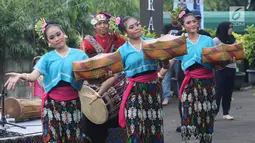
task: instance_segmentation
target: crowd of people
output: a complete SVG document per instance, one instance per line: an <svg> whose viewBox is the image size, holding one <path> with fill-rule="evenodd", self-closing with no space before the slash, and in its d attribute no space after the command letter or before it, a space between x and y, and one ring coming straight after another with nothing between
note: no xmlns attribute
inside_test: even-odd
<svg viewBox="0 0 255 143"><path fill-rule="evenodd" d="M44 39L55 49L40 57L36 57L33 61L34 69L31 73L6 73L9 77L5 84L6 89L14 89L18 80L23 80L31 82L31 87L35 89L33 95L37 96L41 94L42 102L42 113L43 141L46 143L50 142L67 143L82 142L101 143L105 142L108 135L108 128L126 128L127 143L164 143L163 110L162 105L167 105L171 99L171 75L173 71L177 72L180 77L184 72L184 78L179 78L180 90L178 85L177 94L179 98L180 126L175 130L181 133L182 142L189 142L212 143L212 134L214 130L214 125L215 117L219 111L220 104L222 97L223 118L229 120L234 118L229 115L235 72L235 59L228 63L216 64L206 64L201 61L202 52L202 48L209 48L221 44L231 44L235 43L235 39L232 35L232 27L230 22L223 22L219 24L215 39L211 38L209 33L200 28L201 13L196 10L190 11L184 8L180 13L177 20L172 16L172 23L164 27L162 35L170 34L174 36L185 34L186 36L187 54L173 59L168 59L160 62L162 66L158 66L159 61L145 59L142 47L143 40L149 40L152 38L144 37L141 32L142 27L137 19L133 17L127 16L121 19L118 28L122 34L128 37L127 41L117 33L109 30L109 19L112 15L101 12L95 15L91 21L91 23L96 33L94 36L87 36L82 42L79 49L67 46L65 40L65 31L58 23L48 21L43 28ZM71 62L88 59L102 53L111 53L119 50L124 67L125 83L125 89L122 99L118 116L100 125L93 123L82 114L81 109L81 103L79 97L78 92L82 87L84 81L76 81L74 75ZM121 74L109 74L101 80L99 94L101 97L118 80ZM41 81L43 78L43 85Z"/></svg>

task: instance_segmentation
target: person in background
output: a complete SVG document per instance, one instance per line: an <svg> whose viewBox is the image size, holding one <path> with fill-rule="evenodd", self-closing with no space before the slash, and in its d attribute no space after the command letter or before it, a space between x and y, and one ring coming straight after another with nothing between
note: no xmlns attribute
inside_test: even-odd
<svg viewBox="0 0 255 143"><path fill-rule="evenodd" d="M96 33L94 36L86 36L84 40L83 39L83 44L80 45L79 49L84 51L89 57L92 57L100 53L110 53L115 51L122 45L126 42L124 38L122 37L117 33L113 31L110 32L109 25L109 20L111 17L111 15L103 12L100 12L93 17L91 21L91 25L92 25Z"/></svg>
<svg viewBox="0 0 255 143"><path fill-rule="evenodd" d="M24 74L16 73L7 73L6 75L11 77L6 81L5 86L7 90L14 89L16 84L20 79L26 81L33 82L39 78L42 74L44 77L44 85L45 93L42 97L42 128L43 126L42 134L44 143L81 143L83 140L82 131L81 133L82 125L82 121L81 105L79 97L77 92L82 88L83 81L76 81L74 75L72 67L72 62L75 61L88 59L88 56L82 51L74 48L70 48L66 45L65 38L65 33L61 26L55 22L50 22L43 24L42 31L45 39L51 47L55 47L55 50L49 52L42 56L41 58L35 66L33 71L30 73L22 73Z"/></svg>
<svg viewBox="0 0 255 143"><path fill-rule="evenodd" d="M200 28L201 24L201 18L202 20L201 13L199 10L195 9L191 11L192 13L195 17L197 21L198 27L198 34L205 35L211 37L210 33Z"/></svg>
<svg viewBox="0 0 255 143"><path fill-rule="evenodd" d="M233 117L229 115L230 107L231 105L232 95L234 87L236 70L236 63L230 63L232 64L228 64L226 67L215 71L216 83L216 97L217 109L217 113L219 112L221 100L222 99L223 119L228 120L233 120ZM235 38L232 34L232 26L231 22L221 22L218 27L216 33L216 37L213 39L216 45L225 44L233 44L236 42Z"/></svg>
<svg viewBox="0 0 255 143"><path fill-rule="evenodd" d="M162 81L162 96L163 98L162 105L166 105L168 104L171 97L171 81L172 73L173 71L178 72L178 61L174 60L170 60L171 64L171 66L168 70L168 71L165 75ZM172 34L170 35L176 36L176 35L182 28L178 21L178 19L171 15L171 22L173 23L165 25L163 29L163 34L160 35L163 36L167 34Z"/></svg>
<svg viewBox="0 0 255 143"><path fill-rule="evenodd" d="M44 92L43 83L43 76L40 76L38 79L33 82L29 82L29 86L31 87L32 91L32 98L39 97L37 98L41 98L41 96L42 96ZM32 66L34 67L39 60L40 60L41 56L36 56L32 61Z"/></svg>
<svg viewBox="0 0 255 143"><path fill-rule="evenodd" d="M94 36L86 36L79 48L79 49L84 51L89 57L92 57L102 53L110 53L114 52L122 45L126 42L124 38L114 31L110 32L109 25L109 20L111 17L111 15L107 13L101 12L92 17L91 24L92 25L96 33ZM86 124L85 128L84 128L83 132L86 136L87 142L96 143L101 143L105 142L108 136L108 129L111 128L115 128L119 127L118 120L118 115L114 118L109 120L102 124L95 124L89 120L84 116L84 124ZM115 89L116 95L121 93L117 93L118 91L122 89L122 88L114 86L115 85L122 81L124 76L124 75L119 74L118 81L117 81L113 84L114 91ZM95 83L97 87L101 89L100 92L103 91L107 92L108 90L108 86L103 89L102 89L104 81L100 81L98 79ZM108 85L112 85L112 83L108 83ZM115 79L113 76L111 79Z"/></svg>

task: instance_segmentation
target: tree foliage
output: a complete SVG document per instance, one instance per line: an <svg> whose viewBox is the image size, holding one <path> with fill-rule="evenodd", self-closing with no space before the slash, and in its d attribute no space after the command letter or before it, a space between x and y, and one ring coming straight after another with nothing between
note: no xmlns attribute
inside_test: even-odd
<svg viewBox="0 0 255 143"><path fill-rule="evenodd" d="M88 3L90 6L89 12L93 14L97 13L101 11L110 13L111 15L118 16L133 16L139 18L139 5L140 1L138 0L90 0Z"/></svg>
<svg viewBox="0 0 255 143"><path fill-rule="evenodd" d="M106 0L39 0L1 0L0 5L0 16L1 20L0 23L0 52L5 50L11 56L15 59L26 56L31 57L31 56L40 55L49 50L47 44L44 40L40 39L34 30L35 24L39 18L45 18L46 21L51 20L58 22L62 26L66 33L68 37L67 42L68 46L77 47L80 43L80 38L93 33L93 29L90 24L91 16L92 15L100 11L105 11L117 16L124 16L129 15L139 17L139 0L114 0L110 1Z"/></svg>
<svg viewBox="0 0 255 143"><path fill-rule="evenodd" d="M35 49L33 49L31 44L28 43L26 38L29 37L25 35L27 35L28 31L32 29L31 24L33 21L30 16L29 18L27 15L29 12L29 7L26 7L25 2L28 6L31 2L28 0L23 0L22 2L18 0L3 0L0 4L0 20L1 18L0 25L1 30L0 35L0 45L1 51L4 51L4 48L8 49L8 53L14 57L23 55L26 53L34 54L36 53Z"/></svg>

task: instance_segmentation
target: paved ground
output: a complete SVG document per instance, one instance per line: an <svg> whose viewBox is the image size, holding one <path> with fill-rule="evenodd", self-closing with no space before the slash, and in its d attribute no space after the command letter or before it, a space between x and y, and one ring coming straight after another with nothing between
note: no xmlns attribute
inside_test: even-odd
<svg viewBox="0 0 255 143"><path fill-rule="evenodd" d="M213 135L213 143L255 143L255 87L251 88L247 88L240 91L235 91L233 96L232 107L230 112L236 119L232 121L227 121L223 120L221 114L217 116L215 124L215 131ZM178 126L180 122L178 110L178 99L174 98L174 99L170 101L170 105L164 106L164 119L165 139L165 143L180 143L180 134L175 131L176 127ZM41 123L39 119L35 121L26 122L17 124L20 125L27 126L26 130L14 127L9 128L8 130L11 131L22 133L26 134L32 132L41 132ZM219 112L222 113L222 111Z"/></svg>
<svg viewBox="0 0 255 143"><path fill-rule="evenodd" d="M215 126L215 131L213 135L213 143L255 143L255 87L250 87L239 91L235 91L233 95L233 99L230 114L234 116L235 120L231 121L227 121L222 119L222 114L219 114L216 119ZM165 139L165 143L180 143L180 133L177 133L175 130L177 126L180 122L179 120L178 105L178 101L175 97L175 99L171 100L169 105L164 107L164 117ZM222 111L218 112L222 113Z"/></svg>

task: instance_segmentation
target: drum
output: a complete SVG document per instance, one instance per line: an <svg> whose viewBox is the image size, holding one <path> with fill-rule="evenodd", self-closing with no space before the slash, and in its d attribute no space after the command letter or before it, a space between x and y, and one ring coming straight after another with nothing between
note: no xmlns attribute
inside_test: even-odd
<svg viewBox="0 0 255 143"><path fill-rule="evenodd" d="M7 115L8 113L11 118L15 118L15 121L22 121L27 120L40 118L41 116L41 103L42 103L41 99L21 99L11 98L7 98L4 102L5 114Z"/></svg>
<svg viewBox="0 0 255 143"><path fill-rule="evenodd" d="M119 51L117 51L113 53L101 54L100 54L91 58L81 61L77 61L73 62L73 69L76 80L80 80L97 79L104 76L110 71L114 74L114 73L118 73L123 71L124 69L122 62L122 59Z"/></svg>
<svg viewBox="0 0 255 143"><path fill-rule="evenodd" d="M146 59L161 60L165 60L170 59L175 57L180 56L187 54L186 42L186 38L183 34L183 36L172 36L171 34L167 34L167 35L161 37L157 39L151 40L147 40L143 41L142 46L142 47L144 54L144 58Z"/></svg>
<svg viewBox="0 0 255 143"><path fill-rule="evenodd" d="M81 102L81 109L84 115L92 122L96 124L102 124L106 122L107 120L112 119L118 115L119 110L122 97L123 94L125 89L126 84L125 79L125 75L121 74L118 79L108 91L103 94L101 98L96 99L92 104L90 104L91 100L95 98L96 94L96 93L100 88L101 84L100 83L96 83L92 84L88 81L85 81L83 86L81 90L79 91L79 95Z"/></svg>
<svg viewBox="0 0 255 143"><path fill-rule="evenodd" d="M235 60L240 60L244 59L244 54L243 47L241 43L234 43L236 44L228 45L223 45L223 44L210 48L203 48L202 51L203 55L202 57L203 63L212 63L227 62L231 61L233 58L234 56L235 58Z"/></svg>

